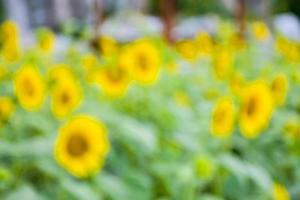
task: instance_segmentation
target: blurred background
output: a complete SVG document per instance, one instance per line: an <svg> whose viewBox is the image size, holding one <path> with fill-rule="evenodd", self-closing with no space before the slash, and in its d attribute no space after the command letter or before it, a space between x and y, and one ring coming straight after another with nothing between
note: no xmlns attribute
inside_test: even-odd
<svg viewBox="0 0 300 200"><path fill-rule="evenodd" d="M239 21L245 18L265 20L271 25L280 30L284 28L283 32L296 39L300 39L300 28L298 18L300 14L300 4L295 0L160 0L58 0L0 0L0 7L1 11L0 16L1 22L8 18L16 21L21 28L23 36L26 40L30 40L32 30L41 26L45 26L50 27L58 33L66 33L76 36L83 34L102 34L114 36L118 40L131 40L144 34L157 34L161 33L165 30L167 37L171 37L175 39L187 37L191 37L196 33L203 30L213 34L217 28L219 18L235 18Z"/></svg>

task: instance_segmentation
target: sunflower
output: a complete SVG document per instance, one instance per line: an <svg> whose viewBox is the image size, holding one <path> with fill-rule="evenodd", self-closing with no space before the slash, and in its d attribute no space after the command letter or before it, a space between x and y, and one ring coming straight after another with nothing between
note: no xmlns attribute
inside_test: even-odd
<svg viewBox="0 0 300 200"><path fill-rule="evenodd" d="M102 36L98 41L98 45L102 54L104 55L102 56L111 56L117 53L119 48L118 47L117 41L113 38L109 36Z"/></svg>
<svg viewBox="0 0 300 200"><path fill-rule="evenodd" d="M213 50L213 44L214 46L211 36L206 32L201 32L197 34L195 39L199 50L198 51L200 56L207 56L211 55L211 54Z"/></svg>
<svg viewBox="0 0 300 200"><path fill-rule="evenodd" d="M45 53L51 53L53 51L55 40L55 34L51 31L45 28L42 28L38 30L37 35L38 45L41 51Z"/></svg>
<svg viewBox="0 0 300 200"><path fill-rule="evenodd" d="M270 32L268 26L263 22L257 21L252 24L252 31L255 38L260 41L265 41L269 38Z"/></svg>
<svg viewBox="0 0 300 200"><path fill-rule="evenodd" d="M276 105L283 105L285 101L287 93L288 87L288 82L287 77L283 74L278 74L273 80L271 84L271 89L274 101Z"/></svg>
<svg viewBox="0 0 300 200"><path fill-rule="evenodd" d="M238 96L239 98L241 94L242 93L243 87L245 84L245 78L241 75L243 74L237 73L235 73L230 79L229 86L230 84L230 89L233 94Z"/></svg>
<svg viewBox="0 0 300 200"><path fill-rule="evenodd" d="M1 26L1 39L3 43L2 50L2 54L5 60L8 61L14 61L18 59L20 55L19 35L19 31L18 27L14 22L10 21L5 21Z"/></svg>
<svg viewBox="0 0 300 200"><path fill-rule="evenodd" d="M176 43L176 48L180 55L187 60L193 62L197 60L198 56L198 50L197 43L195 41L191 40L181 40Z"/></svg>
<svg viewBox="0 0 300 200"><path fill-rule="evenodd" d="M292 62L294 62L299 61L300 57L300 52L299 45L296 43L287 39L287 38L280 36L281 37L277 37L275 43L275 47L277 51L278 52L283 55L286 59Z"/></svg>
<svg viewBox="0 0 300 200"><path fill-rule="evenodd" d="M16 23L8 20L9 21L5 21L1 26L1 39L3 42L7 42L7 41L11 42L14 41L18 41L19 39L19 29Z"/></svg>
<svg viewBox="0 0 300 200"><path fill-rule="evenodd" d="M131 80L128 70L120 65L119 65L115 67L108 67L99 71L99 72L95 74L95 81L103 90L106 95L113 97L119 97L123 96L126 92L130 84Z"/></svg>
<svg viewBox="0 0 300 200"><path fill-rule="evenodd" d="M14 80L15 93L21 105L26 109L30 111L36 110L40 108L44 100L45 94L45 84L43 78L39 72L36 67L30 64L26 64L21 67L21 68L16 74Z"/></svg>
<svg viewBox="0 0 300 200"><path fill-rule="evenodd" d="M66 80L55 85L52 90L51 95L51 101L52 111L57 118L63 118L70 114L73 110L79 106L82 98L82 95L81 90L79 86L75 80L70 79L66 79Z"/></svg>
<svg viewBox="0 0 300 200"><path fill-rule="evenodd" d="M49 81L55 85L70 79L73 80L75 80L75 78L72 72L70 67L68 65L64 64L56 64L51 67L50 68L48 72L48 81Z"/></svg>
<svg viewBox="0 0 300 200"><path fill-rule="evenodd" d="M13 112L14 108L14 106L12 100L8 97L3 97L5 96L1 97L0 98L0 125L4 122L8 120Z"/></svg>
<svg viewBox="0 0 300 200"><path fill-rule="evenodd" d="M226 47L217 47L213 58L213 67L215 74L215 75L217 78L222 80L227 78L230 74L232 71L233 66L234 62L234 57L233 53L230 48Z"/></svg>
<svg viewBox="0 0 300 200"><path fill-rule="evenodd" d="M214 136L220 138L225 138L229 137L232 133L234 125L235 119L235 110L234 105L231 99L227 98L222 98L222 99L218 101L213 110L213 112L211 122L211 131Z"/></svg>
<svg viewBox="0 0 300 200"><path fill-rule="evenodd" d="M20 48L18 44L16 42L12 41L13 42L6 42L3 44L2 51L3 59L4 57L5 61L12 62L18 60L18 59L20 56Z"/></svg>
<svg viewBox="0 0 300 200"><path fill-rule="evenodd" d="M271 91L266 82L262 81L256 81L245 88L242 97L240 116L240 127L243 135L248 138L255 138L260 132L268 123L270 119L273 109L273 103Z"/></svg>
<svg viewBox="0 0 300 200"><path fill-rule="evenodd" d="M290 196L288 191L287 190L283 185L276 183L273 186L273 196L274 200L290 200Z"/></svg>
<svg viewBox="0 0 300 200"><path fill-rule="evenodd" d="M122 65L129 69L132 76L134 80L139 81L137 82L141 84L148 85L152 84L157 80L160 70L160 57L158 49L149 41L147 40L138 40L126 51L120 55L120 59L121 65Z"/></svg>
<svg viewBox="0 0 300 200"><path fill-rule="evenodd" d="M247 46L247 41L239 34L234 34L230 37L229 41L229 45L235 50L238 51L245 50Z"/></svg>
<svg viewBox="0 0 300 200"><path fill-rule="evenodd" d="M299 140L300 138L300 120L298 119L296 119L292 118L288 120L284 126L284 129L288 136L294 139Z"/></svg>
<svg viewBox="0 0 300 200"><path fill-rule="evenodd" d="M55 157L59 164L65 168L70 173L74 176L79 178L83 178L88 177L94 174L99 171L103 164L105 158L110 148L109 142L107 136L106 129L103 124L99 121L89 116L83 115L79 115L81 116L74 117L60 128L56 142L54 151Z"/></svg>
<svg viewBox="0 0 300 200"><path fill-rule="evenodd" d="M84 55L81 60L81 63L83 67L85 72L88 73L94 68L97 63L97 57L93 54L86 54L88 55Z"/></svg>

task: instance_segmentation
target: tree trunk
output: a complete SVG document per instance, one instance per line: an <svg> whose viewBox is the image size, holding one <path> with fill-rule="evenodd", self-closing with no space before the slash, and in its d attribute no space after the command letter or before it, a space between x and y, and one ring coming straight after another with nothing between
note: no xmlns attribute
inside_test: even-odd
<svg viewBox="0 0 300 200"><path fill-rule="evenodd" d="M168 43L172 43L174 42L174 38L172 36L171 32L173 27L175 23L175 17L176 13L175 0L160 0L161 16L163 21L164 27L164 36L166 40Z"/></svg>
<svg viewBox="0 0 300 200"><path fill-rule="evenodd" d="M246 0L237 0L236 14L236 18L238 30L238 35L243 38L245 37L246 20Z"/></svg>

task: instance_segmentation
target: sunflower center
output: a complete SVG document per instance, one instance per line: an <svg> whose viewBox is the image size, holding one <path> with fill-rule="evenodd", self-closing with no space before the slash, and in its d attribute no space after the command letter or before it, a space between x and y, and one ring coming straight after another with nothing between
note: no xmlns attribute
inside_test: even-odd
<svg viewBox="0 0 300 200"><path fill-rule="evenodd" d="M71 98L68 92L64 91L62 94L61 99L62 104L64 104L64 105L68 103L69 102Z"/></svg>
<svg viewBox="0 0 300 200"><path fill-rule="evenodd" d="M277 92L281 91L281 85L278 81L274 81L271 88L272 88L272 91Z"/></svg>
<svg viewBox="0 0 300 200"><path fill-rule="evenodd" d="M67 145L67 150L70 155L74 157L78 157L81 156L87 152L89 148L87 140L80 134L75 134L70 137L68 142Z"/></svg>
<svg viewBox="0 0 300 200"><path fill-rule="evenodd" d="M252 116L256 113L258 105L257 99L253 97L252 98L251 97L247 107L247 112L248 116Z"/></svg>
<svg viewBox="0 0 300 200"><path fill-rule="evenodd" d="M123 75L123 73L122 69L118 68L116 69L115 69L108 71L107 76L108 74L109 79L113 81L114 82L118 82L122 79Z"/></svg>
<svg viewBox="0 0 300 200"><path fill-rule="evenodd" d="M225 109L221 109L217 112L216 113L214 117L215 122L218 123L222 123L224 118L226 117L226 110Z"/></svg>
<svg viewBox="0 0 300 200"><path fill-rule="evenodd" d="M138 61L139 67L143 70L147 70L148 68L148 64L146 55L142 54L139 54L138 57Z"/></svg>
<svg viewBox="0 0 300 200"><path fill-rule="evenodd" d="M34 90L35 92L34 87L34 85L32 83L29 79L25 79L23 82L23 86L25 91L27 95L32 96L34 95Z"/></svg>

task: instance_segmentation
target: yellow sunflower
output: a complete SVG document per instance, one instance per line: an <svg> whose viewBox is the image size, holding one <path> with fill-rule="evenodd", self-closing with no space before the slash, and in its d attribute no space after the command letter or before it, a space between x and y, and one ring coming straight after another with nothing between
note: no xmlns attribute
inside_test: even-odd
<svg viewBox="0 0 300 200"><path fill-rule="evenodd" d="M63 118L70 114L73 111L79 106L82 98L82 95L80 87L75 80L70 79L66 79L66 80L55 85L52 90L51 95L51 101L52 111L57 118Z"/></svg>
<svg viewBox="0 0 300 200"><path fill-rule="evenodd" d="M85 72L87 73L91 71L95 66L97 63L97 57L93 54L86 54L88 55L84 55L81 60L81 63L83 67Z"/></svg>
<svg viewBox="0 0 300 200"><path fill-rule="evenodd" d="M213 50L213 41L209 33L205 32L201 32L197 34L195 39L198 47L198 51L200 56L208 56L212 54Z"/></svg>
<svg viewBox="0 0 300 200"><path fill-rule="evenodd" d="M276 183L273 186L273 196L274 200L290 200L290 196L288 191L287 190L283 185Z"/></svg>
<svg viewBox="0 0 300 200"><path fill-rule="evenodd" d="M233 34L230 38L229 40L229 44L234 50L238 51L245 50L247 46L247 42L241 35L237 34Z"/></svg>
<svg viewBox="0 0 300 200"><path fill-rule="evenodd" d="M234 55L231 49L227 47L217 47L214 54L213 61L213 67L215 74L216 78L223 80L224 79L228 78L228 77L232 71L233 66L234 62Z"/></svg>
<svg viewBox="0 0 300 200"><path fill-rule="evenodd" d="M260 41L265 41L269 38L270 32L268 27L264 22L256 21L258 22L253 22L252 27L252 31L255 38Z"/></svg>
<svg viewBox="0 0 300 200"><path fill-rule="evenodd" d="M241 107L240 114L240 125L241 131L244 136L248 138L253 138L257 137L260 132L264 128L265 128L269 121L273 110L273 103L271 91L266 82L262 81L256 81L245 88L242 97Z"/></svg>
<svg viewBox="0 0 300 200"><path fill-rule="evenodd" d="M18 44L14 41L10 42L5 42L2 47L2 53L3 57L6 61L11 62L16 61L20 56L20 49L19 44Z"/></svg>
<svg viewBox="0 0 300 200"><path fill-rule="evenodd" d="M15 93L21 105L27 110L32 111L36 110L40 108L44 100L45 94L45 84L43 78L35 66L28 64L24 64L21 68L16 74L14 80Z"/></svg>
<svg viewBox="0 0 300 200"><path fill-rule="evenodd" d="M19 33L19 31L18 27L15 22L9 21L5 21L1 26L1 39L3 43L2 50L2 54L5 60L8 61L14 61L18 59L20 55Z"/></svg>
<svg viewBox="0 0 300 200"><path fill-rule="evenodd" d="M89 116L84 115L80 115L72 119L62 126L59 131L58 136L56 140L55 147L54 151L55 157L59 164L65 168L69 173L78 178L83 178L88 177L98 172L103 165L105 157L109 151L110 147L109 142L107 135L106 129L102 123L102 122L95 119Z"/></svg>
<svg viewBox="0 0 300 200"><path fill-rule="evenodd" d="M113 38L109 36L101 36L103 37L99 38L98 43L101 53L105 56L111 56L117 53L119 48L118 47L117 41Z"/></svg>
<svg viewBox="0 0 300 200"><path fill-rule="evenodd" d="M283 74L278 74L273 80L271 84L271 89L274 101L276 105L283 105L285 101L287 93L288 87L288 82L287 77Z"/></svg>
<svg viewBox="0 0 300 200"><path fill-rule="evenodd" d="M128 50L121 54L120 59L121 65L122 65L129 69L131 74L132 78L138 82L138 83L146 85L153 84L157 79L159 75L160 69L160 57L158 49L151 42L147 40L139 40L132 45Z"/></svg>
<svg viewBox="0 0 300 200"><path fill-rule="evenodd" d="M13 113L14 107L12 100L8 97L0 97L0 125L4 122L9 119L12 113Z"/></svg>
<svg viewBox="0 0 300 200"><path fill-rule="evenodd" d="M124 67L123 67L119 65L115 67L109 67L101 70L95 74L95 81L103 90L106 95L113 97L119 97L123 96L126 92L130 84L131 80L128 70Z"/></svg>
<svg viewBox="0 0 300 200"><path fill-rule="evenodd" d="M51 66L48 72L48 81L49 81L55 85L70 79L72 80L76 79L75 78L72 72L70 67L68 65L64 64L56 64L53 66Z"/></svg>
<svg viewBox="0 0 300 200"><path fill-rule="evenodd" d="M55 34L51 31L45 28L41 28L40 30L39 28L37 35L38 45L41 51L45 53L51 53L53 50L55 42Z"/></svg>
<svg viewBox="0 0 300 200"><path fill-rule="evenodd" d="M231 92L235 95L237 95L239 98L241 94L244 86L245 84L245 80L241 73L235 73L231 78L229 83Z"/></svg>
<svg viewBox="0 0 300 200"><path fill-rule="evenodd" d="M231 99L227 98L222 98L215 106L213 110L211 122L211 131L214 136L220 138L225 138L229 137L232 133L234 127L235 117L235 111L234 104Z"/></svg>
<svg viewBox="0 0 300 200"><path fill-rule="evenodd" d="M16 23L8 20L9 21L5 21L1 26L1 39L3 42L10 41L8 42L14 41L18 41L19 39L19 29Z"/></svg>
<svg viewBox="0 0 300 200"><path fill-rule="evenodd" d="M197 60L199 54L197 53L199 52L198 47L196 42L192 40L181 40L176 43L176 48L178 52L179 52L182 57L189 61L193 62Z"/></svg>
<svg viewBox="0 0 300 200"><path fill-rule="evenodd" d="M284 126L284 129L287 135L292 138L298 140L300 139L300 120L298 119L296 119L292 118L288 120Z"/></svg>

